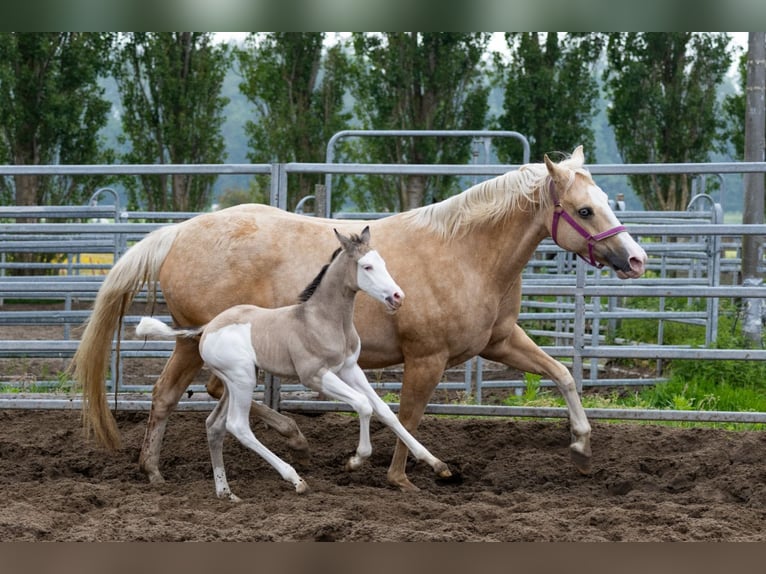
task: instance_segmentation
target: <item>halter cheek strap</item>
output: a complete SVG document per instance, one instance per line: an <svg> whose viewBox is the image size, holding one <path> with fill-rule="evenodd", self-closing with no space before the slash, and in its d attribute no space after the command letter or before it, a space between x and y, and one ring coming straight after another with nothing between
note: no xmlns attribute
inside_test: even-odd
<svg viewBox="0 0 766 574"><path fill-rule="evenodd" d="M549 193L554 206L554 211L551 232L552 238L555 243L559 245L557 238L558 226L560 219L563 219L588 242L588 253L589 259L585 259L582 255L576 254L582 259L591 265L600 269L604 266L596 261L593 254L593 248L596 243L601 240L610 237L626 230L625 226L620 225L595 235L589 233L571 216L564 210L559 197L555 190L552 178L549 185Z"/></svg>

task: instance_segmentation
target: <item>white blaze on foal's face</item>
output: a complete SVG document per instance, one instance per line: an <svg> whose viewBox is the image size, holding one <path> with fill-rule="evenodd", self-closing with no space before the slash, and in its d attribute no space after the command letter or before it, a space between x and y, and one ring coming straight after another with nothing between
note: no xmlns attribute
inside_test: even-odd
<svg viewBox="0 0 766 574"><path fill-rule="evenodd" d="M398 309L404 298L404 293L387 271L385 262L376 250L371 250L358 260L357 273L357 283L360 289L387 305L390 310L394 311Z"/></svg>

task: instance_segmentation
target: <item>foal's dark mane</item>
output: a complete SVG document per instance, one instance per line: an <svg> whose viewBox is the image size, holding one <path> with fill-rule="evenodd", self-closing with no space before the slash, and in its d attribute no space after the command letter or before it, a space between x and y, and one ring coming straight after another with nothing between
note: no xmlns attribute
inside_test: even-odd
<svg viewBox="0 0 766 574"><path fill-rule="evenodd" d="M298 298L301 303L308 301L315 292L320 284L330 265L344 248L338 247L333 253L328 263L324 265L317 275L302 292ZM354 245L360 245L362 241L361 237L353 233L349 238Z"/></svg>
<svg viewBox="0 0 766 574"><path fill-rule="evenodd" d="M302 292L299 296L299 302L305 302L309 300L316 290L321 282L327 270L332 262L343 249L339 246L333 253L329 262L323 266L317 275Z"/></svg>

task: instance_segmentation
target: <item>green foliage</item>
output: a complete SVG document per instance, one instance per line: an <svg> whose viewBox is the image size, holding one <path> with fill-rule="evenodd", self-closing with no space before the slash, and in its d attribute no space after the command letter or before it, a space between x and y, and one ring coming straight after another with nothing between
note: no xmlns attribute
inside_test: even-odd
<svg viewBox="0 0 766 574"><path fill-rule="evenodd" d="M746 94L747 72L746 73L747 53L741 55L738 65L740 77L740 92L728 95L723 102L723 112L726 119L726 133L727 139L732 143L737 158L744 158L745 138Z"/></svg>
<svg viewBox="0 0 766 574"><path fill-rule="evenodd" d="M257 180L252 179L247 190L239 188L227 188L219 195L219 208L222 209L245 203L256 203L269 204L269 190L259 187Z"/></svg>
<svg viewBox="0 0 766 574"><path fill-rule="evenodd" d="M257 119L247 121L245 127L251 150L248 157L253 163L286 162L324 162L327 142L333 134L347 128L351 115L344 108L345 85L348 73L348 59L341 45L324 48L325 33L280 32L276 33L250 35L243 50L237 52L243 80L239 88L256 107ZM287 207L292 210L301 198L313 193L314 184L323 183L323 174L299 174L288 182Z"/></svg>
<svg viewBox="0 0 766 574"><path fill-rule="evenodd" d="M150 164L189 164L222 163L225 158L225 148L221 130L226 99L220 96L223 79L231 61L228 46L214 43L212 33L177 32L173 33L131 33L122 37L114 71L123 105L122 125L124 133L121 143L129 142L131 147L121 158L127 163ZM148 175L123 180L129 192L131 208L141 206L151 210L201 211L209 206L216 175L173 174L169 175Z"/></svg>
<svg viewBox="0 0 766 574"><path fill-rule="evenodd" d="M604 75L605 85L612 100L608 114L623 161L627 163L670 163L705 162L721 134L723 122L718 103L716 89L722 81L731 63L730 38L727 34L674 32L670 33L610 33L607 48L608 65ZM653 176L631 176L630 181L645 208L651 210L684 210L691 196L690 179L686 174L661 174Z"/></svg>
<svg viewBox="0 0 766 574"><path fill-rule="evenodd" d="M98 137L99 130L106 124L110 103L104 99L104 90L98 84L99 77L107 73L112 39L111 34L81 33L26 33L0 32L0 162L10 165L30 165L106 163L114 159L110 151L104 149ZM19 175L0 179L0 198L3 204L34 205L76 204L85 201L96 188L110 182L107 177Z"/></svg>
<svg viewBox="0 0 766 574"><path fill-rule="evenodd" d="M485 63L482 58L489 41L489 33L429 33L399 32L381 34L357 33L352 36L355 53L351 91L356 100L355 113L363 129L386 130L476 130L485 128L488 105L489 86L485 80ZM346 149L349 161L412 164L458 164L468 162L471 156L471 138L443 137L374 137L360 139L355 146ZM412 175L386 178L355 177L351 198L363 210L400 211L443 199L460 190L454 177L430 177Z"/></svg>
<svg viewBox="0 0 766 574"><path fill-rule="evenodd" d="M510 60L506 65L500 57L496 57L496 82L504 88L504 113L495 120L497 129L514 130L526 135L530 143L531 161L542 161L544 154L562 150L571 152L577 145L583 144L589 162L595 161L595 145L592 125L596 112L595 105L598 99L598 85L593 73L593 67L603 48L603 36L597 33L544 34L524 32L520 33L506 33L506 39L510 52ZM522 163L522 151L516 142L501 140L495 142L499 158L506 163Z"/></svg>

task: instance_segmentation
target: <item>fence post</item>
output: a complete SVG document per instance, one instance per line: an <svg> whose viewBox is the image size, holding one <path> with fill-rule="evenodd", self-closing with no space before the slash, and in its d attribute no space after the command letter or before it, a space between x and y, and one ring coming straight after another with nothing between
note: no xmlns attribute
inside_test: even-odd
<svg viewBox="0 0 766 574"><path fill-rule="evenodd" d="M315 215L318 217L328 218L332 216L327 212L328 206L326 193L327 189L324 184L316 184L314 187L314 193Z"/></svg>

